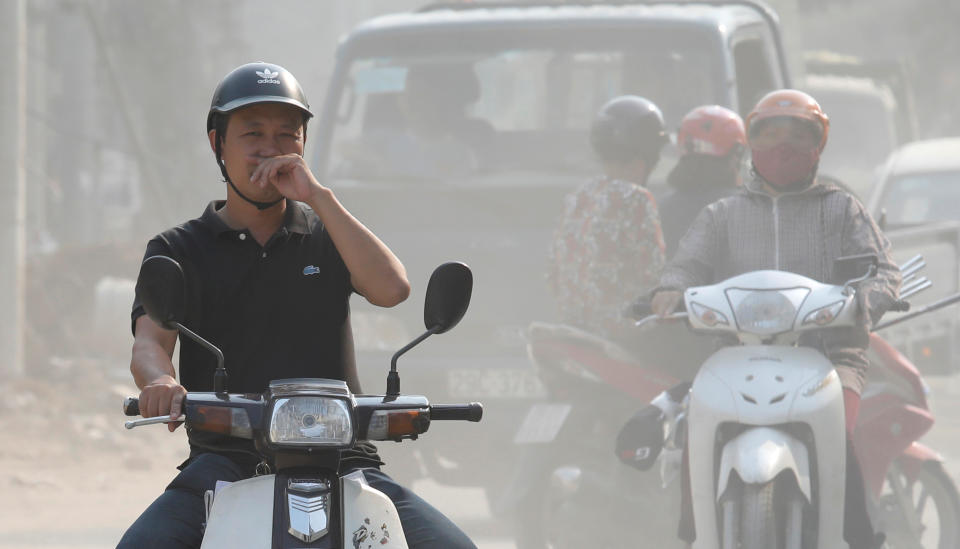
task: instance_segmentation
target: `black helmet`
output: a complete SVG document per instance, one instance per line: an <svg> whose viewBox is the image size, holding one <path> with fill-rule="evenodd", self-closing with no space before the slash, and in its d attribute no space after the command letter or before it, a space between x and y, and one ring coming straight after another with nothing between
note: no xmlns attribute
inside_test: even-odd
<svg viewBox="0 0 960 549"><path fill-rule="evenodd" d="M214 93L207 119L207 133L214 128L214 118L217 113L227 113L244 106L260 103L284 103L292 105L302 110L306 120L312 116L306 97L298 82L290 72L278 65L263 62L245 64L233 70L222 79Z"/></svg>
<svg viewBox="0 0 960 549"><path fill-rule="evenodd" d="M222 79L214 93L207 119L207 132L216 129L218 134L215 140L215 157L224 179L241 198L262 210L281 202L282 198L269 202L255 201L242 194L230 179L222 159L222 149L223 135L218 135L226 129L226 119L220 116L242 107L260 103L282 103L295 106L302 111L304 124L304 138L306 134L306 123L312 116L306 97L297 81L291 73L279 65L261 62L245 64L233 70Z"/></svg>
<svg viewBox="0 0 960 549"><path fill-rule="evenodd" d="M660 150L667 141L663 116L659 108L653 102L638 96L626 95L612 99L601 108L592 125L590 139L595 152L602 160L610 162L623 162L638 158L643 159L648 165L649 171L659 159Z"/></svg>

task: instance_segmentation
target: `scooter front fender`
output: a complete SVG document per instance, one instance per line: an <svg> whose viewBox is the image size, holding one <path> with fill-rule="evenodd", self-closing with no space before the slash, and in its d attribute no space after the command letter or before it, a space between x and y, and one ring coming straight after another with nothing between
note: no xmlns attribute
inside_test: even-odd
<svg viewBox="0 0 960 549"><path fill-rule="evenodd" d="M732 472L736 472L745 484L763 484L771 481L784 471L789 471L794 475L798 486L808 502L811 502L811 488L809 458L806 446L790 434L778 429L769 427L757 427L745 431L725 444L721 455L717 493L718 501L725 492Z"/></svg>

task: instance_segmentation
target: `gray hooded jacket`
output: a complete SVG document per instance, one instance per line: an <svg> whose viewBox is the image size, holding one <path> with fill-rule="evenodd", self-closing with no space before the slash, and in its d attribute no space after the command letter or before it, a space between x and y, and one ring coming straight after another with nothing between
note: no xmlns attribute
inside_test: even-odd
<svg viewBox="0 0 960 549"><path fill-rule="evenodd" d="M772 196L765 191L762 181L753 179L735 194L708 205L699 214L681 241L677 252L663 272L658 289L678 289L715 283L736 275L756 270L771 269L787 271L828 283L834 280L833 261L839 257L871 253L879 257L878 275L860 286L859 301L865 314L864 327L858 330L832 330L816 336L817 341L805 342L823 348L836 365L844 386L859 392L863 387L867 364L865 350L869 342L867 324L877 321L897 298L901 277L889 254L890 245L862 204L853 196L834 185L817 181L803 191Z"/></svg>

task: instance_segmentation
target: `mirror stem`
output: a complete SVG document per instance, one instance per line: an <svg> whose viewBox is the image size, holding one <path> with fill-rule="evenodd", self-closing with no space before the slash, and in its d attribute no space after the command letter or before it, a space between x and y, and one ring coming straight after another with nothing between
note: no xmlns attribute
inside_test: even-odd
<svg viewBox="0 0 960 549"><path fill-rule="evenodd" d="M398 358L442 328L439 326L434 326L411 342L396 352L391 359L391 368L388 375L386 396L398 396L400 393L400 381L396 366Z"/></svg>
<svg viewBox="0 0 960 549"><path fill-rule="evenodd" d="M219 396L225 396L227 393L227 373L224 366L224 356L221 350L214 345L181 324L179 323L173 323L180 332L186 335L195 342L211 352L216 356L217 362L217 367L214 379L214 391Z"/></svg>

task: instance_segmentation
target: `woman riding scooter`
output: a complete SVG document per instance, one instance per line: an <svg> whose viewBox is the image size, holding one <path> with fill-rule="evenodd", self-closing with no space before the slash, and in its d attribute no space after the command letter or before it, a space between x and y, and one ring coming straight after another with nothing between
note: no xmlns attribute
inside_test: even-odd
<svg viewBox="0 0 960 549"><path fill-rule="evenodd" d="M676 309L685 288L713 283L746 272L762 269L789 271L822 281L834 280L833 261L839 257L874 253L879 259L876 277L862 284L857 296L863 315L861 327L836 330L805 339L804 343L823 349L837 369L843 388L848 438L854 426L867 365L868 328L896 301L901 275L888 254L889 244L865 208L852 195L816 179L819 158L827 142L830 121L817 102L807 94L794 90L778 90L763 97L746 119L748 142L752 155L754 177L737 194L714 203L703 210L680 243L677 253L668 265L653 296L653 312L664 318ZM883 537L874 535L866 510L862 481L854 459L848 460L845 536L852 549L867 549L879 546ZM693 519L688 508L681 520L681 537L691 543L694 537Z"/></svg>

